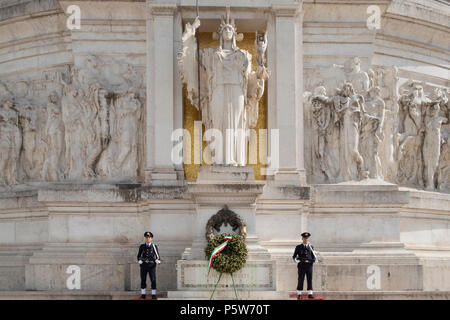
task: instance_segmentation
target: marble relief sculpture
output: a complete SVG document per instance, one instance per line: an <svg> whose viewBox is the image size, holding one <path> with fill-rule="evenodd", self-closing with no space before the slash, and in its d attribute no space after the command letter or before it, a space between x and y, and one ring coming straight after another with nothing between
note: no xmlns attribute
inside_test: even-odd
<svg viewBox="0 0 450 320"><path fill-rule="evenodd" d="M407 185L424 187L428 190L435 190L439 185L445 175L439 176L439 166L445 166L445 156L441 157L441 150L445 151L445 147L443 137L448 135L448 129L443 133L443 124L448 122L448 110L446 106L447 101L441 89L435 88L435 97L430 98L425 92L423 85L411 80L407 86L409 90L400 97L401 112L399 130L398 170L399 174L399 182Z"/></svg>
<svg viewBox="0 0 450 320"><path fill-rule="evenodd" d="M113 177L117 176L126 177L136 177L138 166L137 160L138 140L138 126L135 125L140 122L141 114L141 104L135 91L131 90L119 95L113 99L110 108L110 119L109 117L111 139L106 149L102 154L97 167L97 171L101 177Z"/></svg>
<svg viewBox="0 0 450 320"><path fill-rule="evenodd" d="M325 179L318 182L336 183L367 178L433 191L437 190L446 192L450 191L449 135L450 137L448 89L427 83L410 80L399 87L398 69L394 67L374 66L367 73L360 70L360 60L355 57L346 62L344 66L334 65L331 70L344 70L341 75L331 75L332 81L319 81L324 84L316 87L313 94L307 93L304 100L304 108L311 114L310 126L314 138L310 145L312 156L311 168L312 172L312 179L320 179L320 173ZM326 96L332 82L343 83L331 97ZM404 90L400 96L398 90Z"/></svg>
<svg viewBox="0 0 450 320"><path fill-rule="evenodd" d="M363 104L365 99L362 96L355 93L352 84L348 82L343 85L342 89L338 91L338 94L331 98L326 97L324 88L315 92L319 94L312 97L312 101L316 120L321 131L319 134L319 154L323 155L327 152L323 136L325 135L324 131L329 127L329 121L335 126L339 128L339 159L338 180L358 180L363 168L364 161L359 151L359 141L361 121L364 110ZM325 171L327 166L322 164Z"/></svg>
<svg viewBox="0 0 450 320"><path fill-rule="evenodd" d="M67 109L65 121L70 122L65 125L66 129L66 145L70 142L71 146L66 149L66 177L70 179L89 179L97 177L116 179L136 177L138 164L137 145L141 105L136 93L130 88L124 92L113 91L123 89L122 85L128 83L126 79L118 80L119 75L115 74L109 78L98 67L103 64L98 58L90 56L86 60L87 68L75 69L73 73L73 84L67 86L63 99L63 110ZM109 83L110 78L114 83ZM84 132L80 137L79 132Z"/></svg>
<svg viewBox="0 0 450 320"><path fill-rule="evenodd" d="M245 166L247 145L246 130L257 124L258 102L264 91L264 82L269 76L269 71L264 65L264 55L267 45L267 37L257 34L256 45L259 54L257 71L252 71L251 57L250 53L237 47L236 43L243 35L237 33L235 24L228 10L226 17L222 19L216 38L220 41L219 47L202 49L200 53L200 92L198 92L197 55L197 44L195 40L195 33L200 24L198 17L191 26L188 22L182 37L182 50L179 54L179 65L182 81L187 84L188 96L192 104L201 110L202 120L207 130L212 129L218 130L223 136L223 150L216 150L213 159L213 164L225 164L239 166ZM200 106L197 104L200 99Z"/></svg>
<svg viewBox="0 0 450 320"><path fill-rule="evenodd" d="M42 79L22 80L0 85L0 180L3 187L31 181L43 181L54 182L66 180L82 181L96 179L130 181L138 177L139 159L139 137L143 115L142 84L137 71L129 65L88 56L79 66L70 68L71 72L46 71ZM450 192L450 136L448 88L419 81L409 80L400 85L397 67L373 66L366 72L361 70L360 59L351 58L342 66L335 65L332 69L343 74L329 74L333 81L325 80L305 95L304 107L310 114L311 128L311 157L317 182L335 183L368 178L431 191ZM220 128L226 138L226 128L246 129L254 126L258 118L258 103L263 93L269 73L265 65L266 35L257 33L255 44L258 52L256 71L252 71L250 54L235 45L239 37L233 22L229 16L223 20L217 36L222 45L215 49L209 48L201 51L201 69L200 108L206 128ZM183 80L187 84L191 101L197 105L196 43L193 35L200 22L196 21L192 26L188 25L183 36L183 51L179 57ZM233 137L230 164L245 165L245 135ZM341 83L336 89L329 84Z"/></svg>
<svg viewBox="0 0 450 320"><path fill-rule="evenodd" d="M2 184L9 187L30 181L42 181L55 182L64 180L81 181L94 179L133 180L137 178L139 163L138 154L142 104L140 95L143 91L142 76L131 66L111 59L107 61L94 56L87 56L80 66L44 71L41 78L22 80L4 84L0 83L0 155L0 177Z"/></svg>

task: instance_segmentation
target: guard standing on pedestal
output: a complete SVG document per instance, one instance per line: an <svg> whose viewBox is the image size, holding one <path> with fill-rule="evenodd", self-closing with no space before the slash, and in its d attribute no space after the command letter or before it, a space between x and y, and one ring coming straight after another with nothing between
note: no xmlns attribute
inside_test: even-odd
<svg viewBox="0 0 450 320"><path fill-rule="evenodd" d="M152 243L153 235L152 233L148 231L144 233L145 240L145 244L140 244L139 251L137 256L138 262L140 265L141 287L141 298L144 299L146 298L146 281L147 273L149 274L151 282L152 294L152 299L156 299L156 265L160 263L160 257L158 249L156 245Z"/></svg>
<svg viewBox="0 0 450 320"><path fill-rule="evenodd" d="M296 246L293 257L294 261L297 262L298 274L298 283L297 287L298 299L301 299L302 295L303 286L304 280L306 274L307 280L308 298L314 298L313 293L312 281L313 271L313 264L316 260L316 257L313 246L310 244L308 240L311 235L308 231L301 234L303 243Z"/></svg>

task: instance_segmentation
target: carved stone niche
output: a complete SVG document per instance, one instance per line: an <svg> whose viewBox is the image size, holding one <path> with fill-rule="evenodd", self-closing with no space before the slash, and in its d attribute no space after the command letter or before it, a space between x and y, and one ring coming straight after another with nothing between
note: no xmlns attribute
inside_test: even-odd
<svg viewBox="0 0 450 320"><path fill-rule="evenodd" d="M225 226L230 225L233 231L236 232L237 229L239 229L239 235L245 239L247 234L246 231L246 225L240 217L236 213L229 209L227 205L223 205L225 206L220 210L208 220L206 227L206 231L205 236L207 241L213 240L214 236L214 230L219 232L222 225L224 224Z"/></svg>

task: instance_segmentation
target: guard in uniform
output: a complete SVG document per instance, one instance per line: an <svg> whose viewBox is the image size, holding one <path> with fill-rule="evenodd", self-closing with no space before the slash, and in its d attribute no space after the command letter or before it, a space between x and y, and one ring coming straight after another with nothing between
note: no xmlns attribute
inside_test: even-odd
<svg viewBox="0 0 450 320"><path fill-rule="evenodd" d="M313 293L312 282L313 268L313 264L316 260L316 257L313 246L310 244L308 240L311 235L308 231L301 234L302 238L302 243L296 246L293 257L294 261L297 262L298 274L298 283L297 287L298 299L302 299L301 298L303 287L304 280L305 274L307 278L307 282L308 298L314 298Z"/></svg>
<svg viewBox="0 0 450 320"><path fill-rule="evenodd" d="M152 294L152 299L156 299L156 265L160 263L160 257L158 249L156 245L152 243L153 235L152 233L148 231L144 233L145 240L145 244L140 245L137 257L138 262L140 265L141 287L141 298L144 299L146 298L146 282L147 274L149 274L151 282Z"/></svg>

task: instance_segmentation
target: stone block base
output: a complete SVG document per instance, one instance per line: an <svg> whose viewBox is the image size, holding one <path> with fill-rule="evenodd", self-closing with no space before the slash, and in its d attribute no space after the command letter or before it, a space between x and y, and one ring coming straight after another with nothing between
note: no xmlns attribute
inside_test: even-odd
<svg viewBox="0 0 450 320"><path fill-rule="evenodd" d="M237 295L239 300L275 300L279 299L284 300L288 299L289 297L287 292L267 291L260 291L238 290ZM168 299L174 299L203 300L209 300L211 296L213 290L208 291L168 291ZM231 290L216 290L213 297L214 300L235 300L236 298L234 290L231 287Z"/></svg>
<svg viewBox="0 0 450 320"><path fill-rule="evenodd" d="M276 285L276 263L271 259L266 261L249 261L245 264L244 268L233 274L236 287L240 290L255 291L275 291ZM177 289L183 291L202 291L214 288L219 278L219 273L212 268L208 276L208 262L199 260L179 260L177 266ZM233 290L233 284L231 276L227 274L223 274L217 287L218 290Z"/></svg>

